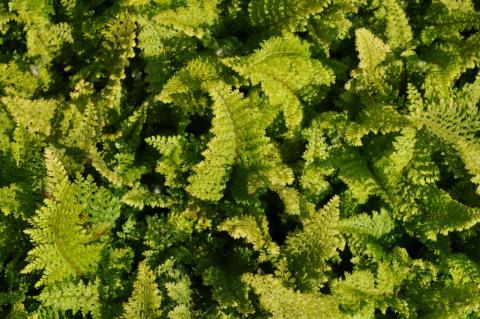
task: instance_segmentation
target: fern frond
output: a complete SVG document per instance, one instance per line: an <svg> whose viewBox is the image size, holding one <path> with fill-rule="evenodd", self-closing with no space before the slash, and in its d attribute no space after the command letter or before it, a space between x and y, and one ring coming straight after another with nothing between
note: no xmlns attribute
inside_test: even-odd
<svg viewBox="0 0 480 319"><path fill-rule="evenodd" d="M361 260L361 256L366 255L371 256L372 261L381 262L385 257L385 252L382 246L382 239L394 229L395 225L393 220L388 212L383 209L380 213L374 212L371 216L364 214L356 215L340 221L341 229L344 233L349 234L348 243L350 249L355 257L351 259L353 263L357 263Z"/></svg>
<svg viewBox="0 0 480 319"><path fill-rule="evenodd" d="M382 2L383 12L381 13L385 16L386 22L386 28L385 32L387 36L387 45L393 50L400 48L405 50L409 48L413 39L413 32L409 24L407 16L405 12L404 5L401 1L395 0L387 0Z"/></svg>
<svg viewBox="0 0 480 319"><path fill-rule="evenodd" d="M308 22L308 18L323 11L331 2L328 0L261 0L254 0L249 3L249 15L253 24L258 26L277 29L278 30L285 30L293 32L298 31L304 31L305 28Z"/></svg>
<svg viewBox="0 0 480 319"><path fill-rule="evenodd" d="M219 200L222 196L223 190L235 164L239 164L238 170L247 176L247 193L253 193L259 188L266 186L275 190L279 189L292 181L293 177L290 169L281 162L279 153L264 134L264 128L256 126L257 116L251 111L255 110L255 98L244 99L240 93L231 89L223 84L219 84L217 88L210 88L210 94L214 100L213 111L215 116L212 122L212 132L214 136L208 144L208 148L203 154L205 159L194 167L194 174L189 177L190 184L186 189L194 195L205 200ZM242 177L238 174L237 178Z"/></svg>
<svg viewBox="0 0 480 319"><path fill-rule="evenodd" d="M348 36L349 31L353 24L352 19L363 3L363 0L354 0L350 1L338 0L330 0L329 5L318 14L312 16L306 28L313 41L321 47L327 56L329 56L329 48L335 48L339 42Z"/></svg>
<svg viewBox="0 0 480 319"><path fill-rule="evenodd" d="M121 11L117 16L113 17L107 24L103 33L103 59L105 64L108 68L106 72L108 76L108 82L101 92L101 96L105 101L107 108L113 108L120 111L120 104L122 89L121 81L125 78L125 69L128 65L129 59L134 56L135 38L135 33L136 25L135 16Z"/></svg>
<svg viewBox="0 0 480 319"><path fill-rule="evenodd" d="M124 194L122 198L122 202L126 203L128 205L143 210L144 206L157 207L168 207L170 203L161 195L154 192L150 192L147 188L135 186L133 188Z"/></svg>
<svg viewBox="0 0 480 319"><path fill-rule="evenodd" d="M287 236L283 252L287 258L288 266L289 270L299 279L297 285L302 291L318 291L327 278L324 273L331 269L328 261L337 255L338 251L343 249L343 242L338 225L339 215L339 198L335 197L319 211L314 213L302 219L303 228L291 233Z"/></svg>
<svg viewBox="0 0 480 319"><path fill-rule="evenodd" d="M60 23L58 24L49 24L45 25L41 24L28 28L26 42L28 50L28 55L32 57L40 56L45 64L50 62L55 57L58 55L61 48L64 44L73 42L71 27L66 23Z"/></svg>
<svg viewBox="0 0 480 319"><path fill-rule="evenodd" d="M160 318L161 312L160 306L162 300L158 286L155 281L155 274L148 266L145 262L141 262L138 267L138 271L137 278L134 284L134 289L131 296L126 304L125 303L123 318L126 319L155 319Z"/></svg>
<svg viewBox="0 0 480 319"><path fill-rule="evenodd" d="M272 240L268 232L268 223L265 216L256 217L252 215L244 215L230 218L223 221L218 227L219 230L228 232L235 239L243 238L248 243L252 244L254 250L261 252L260 261L269 259L269 257L276 257L280 251L278 246Z"/></svg>
<svg viewBox="0 0 480 319"><path fill-rule="evenodd" d="M377 37L367 29L361 28L362 29L357 29L355 33L356 37L356 47L359 54L360 63L359 64L359 68L364 70L368 72L372 72L378 65L384 61L387 55L390 51L390 48L384 44L382 40Z"/></svg>
<svg viewBox="0 0 480 319"><path fill-rule="evenodd" d="M420 101L416 104L412 104L413 111L411 115L417 125L424 126L430 131L441 138L446 142L455 146L461 157L464 163L466 168L472 176L472 181L476 184L480 186L480 163L477 155L480 151L480 142L476 134L480 131L480 113L476 105L480 99L480 76L476 80L473 84L468 84L463 87L461 91L456 92L452 91L452 95L448 98L433 98L425 103ZM476 191L480 192L480 187Z"/></svg>
<svg viewBox="0 0 480 319"><path fill-rule="evenodd" d="M174 258L166 260L166 262L159 266L158 271L161 282L165 282L165 287L169 301L168 303L169 309L167 317L170 319L193 319L196 313L193 309L193 293L189 276L183 271L176 267ZM168 310L165 309L164 312Z"/></svg>
<svg viewBox="0 0 480 319"><path fill-rule="evenodd" d="M95 269L100 257L100 251L103 245L89 232L85 229L82 217L85 213L84 208L75 197L76 189L69 181L65 170L54 150L47 148L45 152L45 159L49 177L47 181L47 188L52 194L53 199L45 198L45 205L38 210L32 220L33 227L25 231L30 237L35 246L28 254L28 264L22 272L27 273L37 270L43 271L42 276L36 286L54 283L60 280L89 273Z"/></svg>
<svg viewBox="0 0 480 319"><path fill-rule="evenodd" d="M233 164L235 165L238 146L238 141L236 137L236 126L231 114L230 107L234 106L245 105L239 94L232 93L226 96L218 94L213 96L214 100L213 110L214 118L212 121L212 129L213 137L208 144L207 149L203 154L204 160L194 167L194 175L189 176L190 185L186 188L192 195L205 200L218 201L223 195L223 190L225 189L227 180L229 179Z"/></svg>
<svg viewBox="0 0 480 319"><path fill-rule="evenodd" d="M52 125L51 121L57 108L59 108L59 103L54 100L47 100L41 99L35 100L31 100L19 97L2 97L0 100L6 107L18 125L26 129L32 133L40 133L46 136L50 134Z"/></svg>
<svg viewBox="0 0 480 319"><path fill-rule="evenodd" d="M42 302L44 306L64 312L71 310L74 314L79 312L84 316L91 314L93 318L100 318L100 309L98 288L98 284L92 283L84 284L81 280L77 283L71 282L63 282L45 287L37 298Z"/></svg>
<svg viewBox="0 0 480 319"><path fill-rule="evenodd" d="M421 34L421 38L424 43L429 44L438 38L448 41L457 41L461 39L461 32L465 30L470 30L480 25L480 14L475 10L474 3L470 0L464 0L460 1L456 0L434 0L430 6L427 15L424 19L424 21L431 21L430 23L426 23L426 27Z"/></svg>
<svg viewBox="0 0 480 319"><path fill-rule="evenodd" d="M0 210L3 214L7 215L12 214L16 215L20 207L20 205L17 198L18 194L21 189L18 185L14 184L9 184L11 185L0 188Z"/></svg>
<svg viewBox="0 0 480 319"><path fill-rule="evenodd" d="M361 146L363 137L370 133L377 134L379 133L386 134L399 131L410 124L407 118L399 114L398 113L393 106L388 105L384 106L378 103L373 103L366 106L359 114L355 122L349 124L346 130L345 135L348 142L355 146Z"/></svg>
<svg viewBox="0 0 480 319"><path fill-rule="evenodd" d="M302 103L297 96L298 91L310 84L324 85L328 85L332 83L334 79L334 75L331 70L326 67L319 61L311 58L308 45L292 34L286 34L281 37L276 37L264 42L259 50L249 56L241 58L232 58L224 59L223 62L241 75L249 79L254 85L261 84L263 90L268 97L272 106L277 107L283 111L287 127L291 134L297 132L303 119Z"/></svg>
<svg viewBox="0 0 480 319"><path fill-rule="evenodd" d="M417 232L425 233L425 237L431 240L435 240L438 234L445 235L453 231L461 231L472 227L480 223L480 209L464 205L453 199L447 192L430 186L425 192L424 196L421 200L420 208L424 211L424 216L417 223L416 228Z"/></svg>
<svg viewBox="0 0 480 319"><path fill-rule="evenodd" d="M218 0L208 0L204 1L196 0L186 0L186 6L163 11L154 16L154 20L159 23L170 27L177 31L181 32L188 36L192 37L203 38L207 33L207 27L209 27L214 23L218 16Z"/></svg>
<svg viewBox="0 0 480 319"><path fill-rule="evenodd" d="M191 61L183 68L170 78L163 88L161 94L157 95L156 99L165 103L173 103L183 108L186 112L204 114L208 106L209 102L208 97L203 93L211 87L215 87L222 81L226 80L222 75L222 69L219 64L201 59L196 59Z"/></svg>
<svg viewBox="0 0 480 319"><path fill-rule="evenodd" d="M327 319L346 318L340 312L336 303L331 297L312 293L302 293L286 287L282 284L281 280L270 275L256 275L248 273L242 276L242 280L252 287L253 291L258 295L261 306L275 318L282 319L288 319L292 318L305 319L317 318L322 319Z"/></svg>

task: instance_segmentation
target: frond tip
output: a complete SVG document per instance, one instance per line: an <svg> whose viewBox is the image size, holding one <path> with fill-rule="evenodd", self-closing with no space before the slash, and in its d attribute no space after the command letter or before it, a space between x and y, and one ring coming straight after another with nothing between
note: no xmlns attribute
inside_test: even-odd
<svg viewBox="0 0 480 319"><path fill-rule="evenodd" d="M123 319L155 319L160 318L161 312L160 308L161 302L161 295L155 280L156 277L154 273L145 262L141 262L138 267L137 279L134 284L134 289L132 294L128 301L124 306L124 310Z"/></svg>

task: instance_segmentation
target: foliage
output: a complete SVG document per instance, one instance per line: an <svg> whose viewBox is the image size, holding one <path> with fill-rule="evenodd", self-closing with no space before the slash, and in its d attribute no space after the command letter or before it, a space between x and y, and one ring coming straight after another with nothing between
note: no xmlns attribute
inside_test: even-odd
<svg viewBox="0 0 480 319"><path fill-rule="evenodd" d="M345 318L480 319L480 3L475 0L88 0L0 0L0 319L107 318L254 318L317 319Z"/></svg>

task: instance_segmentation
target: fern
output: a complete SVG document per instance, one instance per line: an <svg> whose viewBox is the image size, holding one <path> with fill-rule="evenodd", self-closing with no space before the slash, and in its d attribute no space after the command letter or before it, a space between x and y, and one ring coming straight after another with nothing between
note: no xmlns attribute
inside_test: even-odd
<svg viewBox="0 0 480 319"><path fill-rule="evenodd" d="M37 282L37 286L53 283L60 280L93 272L98 261L102 244L98 242L93 234L84 230L82 221L83 207L75 198L75 189L70 183L66 172L53 149L46 149L45 154L46 165L48 171L47 190L54 198L45 200L45 205L37 211L32 221L33 227L26 231L36 246L29 253L29 263L22 272L28 273L39 269L43 272L41 279Z"/></svg>
<svg viewBox="0 0 480 319"><path fill-rule="evenodd" d="M153 0L90 1L68 0L0 0L0 318L255 318L479 318L480 154L479 125L480 75L480 14L478 1L464 0L403 1L399 0Z"/></svg>
<svg viewBox="0 0 480 319"><path fill-rule="evenodd" d="M81 280L78 284L72 283L66 283L56 284L48 287L42 291L38 298L46 307L51 307L62 312L69 310L71 310L75 313L80 312L85 316L90 313L94 318L99 317L99 305L98 286L90 283L86 285Z"/></svg>
<svg viewBox="0 0 480 319"><path fill-rule="evenodd" d="M452 92L451 98L447 99L441 98L434 98L425 106L421 101L417 103L412 116L420 125L425 125L428 129L441 138L455 146L463 160L467 169L473 177L472 180L475 184L480 184L480 166L474 156L479 147L476 135L480 129L480 118L476 105L480 97L479 81L478 77L475 83L466 85L461 91L456 94Z"/></svg>
<svg viewBox="0 0 480 319"><path fill-rule="evenodd" d="M277 37L263 43L261 49L250 56L244 58L224 59L225 63L243 76L248 78L254 85L261 84L264 91L272 105L282 109L288 129L293 133L297 132L303 118L302 103L296 95L296 93L309 84L314 83L318 85L328 85L334 80L334 76L331 71L327 68L319 61L310 58L310 54L308 46L295 36L286 33L283 37Z"/></svg>
<svg viewBox="0 0 480 319"><path fill-rule="evenodd" d="M59 106L57 102L53 100L31 100L20 98L4 97L0 100L5 106L17 123L32 133L40 133L47 136L50 134L51 128L51 121L55 113L55 111ZM38 116L34 121L30 118L31 114L38 114Z"/></svg>
<svg viewBox="0 0 480 319"><path fill-rule="evenodd" d="M145 263L139 263L138 270L137 279L134 284L134 289L132 295L129 300L125 305L123 318L129 319L130 318L143 318L148 319L159 318L161 313L160 308L161 299L158 287L155 281L155 275Z"/></svg>
<svg viewBox="0 0 480 319"><path fill-rule="evenodd" d="M267 180L270 187L276 189L290 183L292 178L289 169L281 164L277 153L266 137L257 138L262 128L249 127L249 121L255 121L255 115L248 113L249 104L256 102L245 99L238 93L221 84L217 89L211 89L210 93L214 101L213 109L214 113L214 118L212 122L212 129L213 137L203 155L205 159L193 168L194 174L189 177L190 185L186 188L193 195L206 200L217 200L222 197L222 192L231 173L234 164L238 163L251 172L258 170L259 177L263 177ZM271 162L265 162L266 157ZM247 191L252 193L256 187L252 190ZM252 175L253 179L259 178ZM255 109L253 104L250 108Z"/></svg>
<svg viewBox="0 0 480 319"><path fill-rule="evenodd" d="M247 242L253 245L253 249L260 252L263 256L259 260L267 260L272 257L276 257L279 253L279 248L271 239L268 233L268 227L267 220L261 217L257 218L251 215L246 215L248 216L234 217L230 218L222 222L219 226L219 230L226 231L235 239L243 238ZM256 219L259 219L258 223Z"/></svg>
<svg viewBox="0 0 480 319"><path fill-rule="evenodd" d="M321 296L311 293L301 293L283 286L281 280L270 275L261 276L263 275L245 274L243 278L252 288L259 297L260 302L267 311L269 311L274 318L341 318L345 317L339 312L338 307L332 299L328 296Z"/></svg>
<svg viewBox="0 0 480 319"><path fill-rule="evenodd" d="M318 291L321 286L327 279L325 273L331 269L327 261L334 258L337 254L343 247L343 241L338 230L337 226L339 214L338 210L339 198L335 197L317 213L312 212L311 215L302 220L303 229L290 234L286 239L284 252L287 259L289 270L297 277L301 278L298 282L297 286L302 290L313 291Z"/></svg>
<svg viewBox="0 0 480 319"><path fill-rule="evenodd" d="M282 30L295 31L303 30L308 22L308 18L323 11L328 6L329 2L325 0L298 0L294 1L274 0L252 0L249 5L249 12L250 18L253 24L275 28Z"/></svg>
<svg viewBox="0 0 480 319"><path fill-rule="evenodd" d="M230 114L229 106L241 103L239 96L232 94L228 96L215 95L214 114L214 119L212 122L213 139L209 142L207 150L203 154L205 160L194 167L194 174L189 179L190 184L187 190L193 195L206 200L217 200L221 198L235 160L237 145L234 122Z"/></svg>
<svg viewBox="0 0 480 319"><path fill-rule="evenodd" d="M206 35L205 28L213 24L218 16L217 7L218 3L217 0L200 1L196 0L188 0L186 6L161 12L154 17L155 20L162 24L170 27L189 36L194 36L200 38L204 37Z"/></svg>

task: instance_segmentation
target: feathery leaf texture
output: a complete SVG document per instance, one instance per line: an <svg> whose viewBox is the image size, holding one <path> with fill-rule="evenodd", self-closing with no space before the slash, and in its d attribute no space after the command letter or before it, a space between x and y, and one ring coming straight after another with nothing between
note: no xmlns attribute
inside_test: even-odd
<svg viewBox="0 0 480 319"><path fill-rule="evenodd" d="M319 61L311 58L308 45L295 36L287 33L281 37L275 37L263 43L260 49L251 55L243 58L233 58L225 59L224 63L232 68L240 74L250 80L254 85L261 84L263 90L268 97L272 106L282 109L287 127L293 132L298 131L303 118L302 104L296 93L309 84L328 85L332 83L334 79L334 75L330 69L326 67Z"/></svg>
<svg viewBox="0 0 480 319"><path fill-rule="evenodd" d="M93 272L100 258L100 252L103 245L92 231L85 228L85 219L90 212L85 211L85 206L77 199L77 188L69 182L68 176L55 150L49 147L45 151L45 158L48 174L45 188L52 198L45 199L45 205L38 210L32 220L33 227L25 231L30 237L35 246L29 253L29 263L22 271L28 273L37 270L44 271L37 285L52 284L63 279L81 276Z"/></svg>
<svg viewBox="0 0 480 319"><path fill-rule="evenodd" d="M292 1L280 0L254 0L249 3L249 15L252 22L256 25L282 29L282 30L297 31L304 29L310 16L320 13L326 7L330 4L328 0L296 0Z"/></svg>
<svg viewBox="0 0 480 319"><path fill-rule="evenodd" d="M161 313L160 309L161 301L161 295L158 286L155 281L155 275L145 262L139 263L137 278L134 284L134 289L132 295L124 307L125 310L123 318L128 319L138 318L149 319L154 319L159 318Z"/></svg>
<svg viewBox="0 0 480 319"><path fill-rule="evenodd" d="M403 318L474 319L480 315L480 43L480 5L477 0L230 0L121 0L117 1L43 0L0 0L0 319L136 318L156 319L239 318Z"/></svg>

